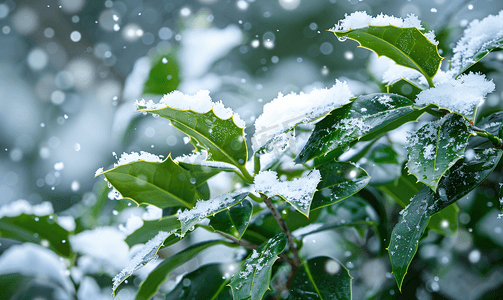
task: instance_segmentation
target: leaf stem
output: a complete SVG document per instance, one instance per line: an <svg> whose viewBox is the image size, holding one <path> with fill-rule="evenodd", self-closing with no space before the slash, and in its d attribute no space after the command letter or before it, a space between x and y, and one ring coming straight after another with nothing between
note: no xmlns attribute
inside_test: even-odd
<svg viewBox="0 0 503 300"><path fill-rule="evenodd" d="M255 153L254 156L254 174L256 175L260 172L261 168L260 155L257 153Z"/></svg>
<svg viewBox="0 0 503 300"><path fill-rule="evenodd" d="M487 138L497 149L502 149L503 147L503 140L500 138L496 136L495 136L488 132L475 126L471 126L471 129L476 132L476 135L479 136Z"/></svg>
<svg viewBox="0 0 503 300"><path fill-rule="evenodd" d="M254 180L254 177L249 173L245 166L237 166L239 170L240 172L241 170L241 175L240 177L246 182L250 184L253 184ZM239 173L238 175L240 175Z"/></svg>
<svg viewBox="0 0 503 300"><path fill-rule="evenodd" d="M254 194L250 192L248 196L253 200L258 203L262 203L263 202L263 198L255 196Z"/></svg>
<svg viewBox="0 0 503 300"><path fill-rule="evenodd" d="M435 86L432 80L432 78L425 76L427 80L428 84L430 88L434 88Z"/></svg>

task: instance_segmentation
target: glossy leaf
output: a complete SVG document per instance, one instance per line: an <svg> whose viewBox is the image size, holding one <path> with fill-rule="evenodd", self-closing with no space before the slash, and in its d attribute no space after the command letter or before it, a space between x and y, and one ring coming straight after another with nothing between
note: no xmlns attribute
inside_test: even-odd
<svg viewBox="0 0 503 300"><path fill-rule="evenodd" d="M393 230L390 245L388 246L393 272L400 290L408 268L417 250L419 238L420 239L431 216L463 197L480 184L491 174L501 157L503 151L491 148L483 150L476 150L474 159L468 161L460 160L451 168L439 182L437 193L433 192L428 186L424 186L405 209L401 213L400 220Z"/></svg>
<svg viewBox="0 0 503 300"><path fill-rule="evenodd" d="M463 157L471 133L469 131L469 123L461 116L457 114L449 114L440 120L427 123L408 138L407 150L409 155L407 165L409 172L415 176L421 182L427 185L435 192L439 181L447 170Z"/></svg>
<svg viewBox="0 0 503 300"><path fill-rule="evenodd" d="M355 194L365 187L370 180L370 177L365 170L347 162L338 162L337 161L320 166L320 170L322 178L317 188L318 191L315 195L311 204L311 210L318 209L335 203L345 199ZM328 196L323 196L325 194Z"/></svg>
<svg viewBox="0 0 503 300"><path fill-rule="evenodd" d="M163 282L164 282L168 279L169 275L172 271L191 259L195 257L202 251L212 246L220 244L231 245L226 242L221 240L213 240L209 241L206 241L195 244L177 253L161 262L147 277L140 285L135 300L147 300L154 296Z"/></svg>
<svg viewBox="0 0 503 300"><path fill-rule="evenodd" d="M253 206L251 202L245 199L245 200L238 204L222 211L209 218L210 220L210 225L213 229L233 236L238 239L242 239L241 238L248 227L252 214L253 210Z"/></svg>
<svg viewBox="0 0 503 300"><path fill-rule="evenodd" d="M156 55L152 58L152 67L149 74L148 79L145 83L144 87L143 94L152 94L163 95L175 90L176 90L180 82L179 76L179 68L177 63L176 54L173 52L164 54Z"/></svg>
<svg viewBox="0 0 503 300"><path fill-rule="evenodd" d="M181 223L181 231L182 237L188 231L196 224L205 218L223 211L243 201L244 199L249 193L245 192L245 193L234 192L236 193L229 193L218 196L210 200L205 201L203 200L198 201L196 205L193 209L182 211L184 212L179 211L177 214L179 219Z"/></svg>
<svg viewBox="0 0 503 300"><path fill-rule="evenodd" d="M120 285L136 271L144 266L151 261L157 258L157 254L159 250L162 246L165 240L175 232L175 230L171 231L172 232L159 231L154 238L150 239L125 267L113 279L112 296L115 297L116 290Z"/></svg>
<svg viewBox="0 0 503 300"><path fill-rule="evenodd" d="M55 218L51 215L41 216L22 214L14 217L9 217L5 216L0 218L0 237L5 238L9 238L23 242L28 242L40 244L47 242L50 248L60 255L67 257L71 256L72 252L69 241L69 232L64 229L57 223Z"/></svg>
<svg viewBox="0 0 503 300"><path fill-rule="evenodd" d="M405 28L396 27L391 25L385 26L375 26L371 25L367 27L354 29L346 31L332 31L338 38L348 38L357 41L361 47L366 48L374 52L379 56L385 56L393 60L396 64L414 69L423 74L429 82L435 76L440 66L442 59L438 52L437 46L429 41L424 34L415 27Z"/></svg>
<svg viewBox="0 0 503 300"><path fill-rule="evenodd" d="M139 228L129 235L125 240L127 244L131 247L137 244L145 243L156 235L159 231L163 231L170 232L173 230L181 228L181 225L176 215L164 217L158 220L144 221L143 226Z"/></svg>
<svg viewBox="0 0 503 300"><path fill-rule="evenodd" d="M290 297L287 299L296 300L313 300L317 299L328 300L352 300L351 277L348 270L339 262L329 257L321 256L302 262L302 266L296 273L290 289Z"/></svg>
<svg viewBox="0 0 503 300"><path fill-rule="evenodd" d="M241 267L232 277L230 283L234 300L243 300L247 299L254 300L260 300L269 288L271 278L272 266L279 257L277 255L283 252L287 243L287 238L285 234L280 233L263 244L249 256Z"/></svg>
<svg viewBox="0 0 503 300"><path fill-rule="evenodd" d="M418 84L406 79L402 78L386 86L387 90L388 93L392 93L402 95L413 101L414 101L416 97L423 89L422 87L418 85Z"/></svg>
<svg viewBox="0 0 503 300"><path fill-rule="evenodd" d="M189 171L196 187L201 187L207 180L223 171L228 172L232 172L236 169L229 165L229 167L223 166L210 166L201 164L193 163L189 163L179 160L178 165Z"/></svg>
<svg viewBox="0 0 503 300"><path fill-rule="evenodd" d="M381 135L400 126L405 123L416 120L424 113L424 109L418 109L413 107L413 102L405 97L393 94L386 94L382 93L362 96L358 97L352 102L334 110L322 120L317 123L313 132L305 146L295 160L298 163L304 163L316 157L319 157L339 148L349 146L351 142L361 140L359 139L369 140Z"/></svg>
<svg viewBox="0 0 503 300"><path fill-rule="evenodd" d="M143 204L151 204L160 208L175 207L186 207L191 208L196 203L197 195L195 184L191 183L191 176L190 172L180 166L169 156L162 162L154 162L138 161L118 166L102 173L110 184L125 198L135 201L138 205Z"/></svg>
<svg viewBox="0 0 503 300"><path fill-rule="evenodd" d="M503 50L503 36L498 39L494 39L488 42L483 44L471 57L462 57L462 62L456 62L460 64L456 70L460 70L456 77L458 77L480 61L487 55L492 51Z"/></svg>
<svg viewBox="0 0 503 300"><path fill-rule="evenodd" d="M200 113L189 110L181 110L169 107L153 110L148 110L141 106L138 106L137 112L147 112L158 115L170 120L172 125L195 140L198 146L207 150L209 155L208 160L227 163L243 169L248 157L246 142L244 136L244 129L237 126L232 117L224 120L219 118L212 110L205 113Z"/></svg>
<svg viewBox="0 0 503 300"><path fill-rule="evenodd" d="M227 285L229 277L233 274L230 267L234 267L234 264L227 265L223 264L209 264L200 267L194 271L184 275L183 277L173 290L166 295L166 300L182 300L205 299L212 300L232 298L230 289Z"/></svg>

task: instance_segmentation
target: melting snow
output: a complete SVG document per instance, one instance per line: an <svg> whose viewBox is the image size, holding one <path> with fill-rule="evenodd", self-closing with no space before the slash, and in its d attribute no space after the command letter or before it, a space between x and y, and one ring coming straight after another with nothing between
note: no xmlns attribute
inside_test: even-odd
<svg viewBox="0 0 503 300"><path fill-rule="evenodd" d="M289 130L297 124L309 122L328 113L332 110L345 104L349 103L349 99L354 97L348 88L347 83L336 80L335 85L329 89L313 89L308 95L302 92L299 94L292 93L285 96L281 93L272 101L264 106L263 113L255 122L255 133L252 139L254 152L258 150L273 138Z"/></svg>
<svg viewBox="0 0 503 300"><path fill-rule="evenodd" d="M143 99L134 103L138 106L142 106L146 107L145 110L153 110L162 109L168 107L181 110L191 110L198 113L205 113L211 110L215 113L215 115L221 119L225 120L233 117L234 122L238 127L243 128L245 127L245 122L240 118L238 114L234 113L231 108L226 108L221 101L215 103L211 99L209 90L201 90L193 95L186 95L179 91L174 91L162 97L159 103L155 103L151 100L147 101Z"/></svg>
<svg viewBox="0 0 503 300"><path fill-rule="evenodd" d="M283 196L287 201L293 204L298 205L301 209L305 210L309 209L313 195L319 182L322 179L319 170L313 169L310 173L299 178L294 179L291 181L279 181L277 178L277 173L274 171L261 171L255 178L254 182L255 186L255 190L270 196L279 195Z"/></svg>
<svg viewBox="0 0 503 300"><path fill-rule="evenodd" d="M113 291L119 286L121 282L131 275L132 273L140 268L146 264L153 259L157 258L157 252L166 238L171 235L173 231L169 233L163 231L159 231L159 233L153 238L148 241L139 253L136 254L133 258L122 271L113 278Z"/></svg>
<svg viewBox="0 0 503 300"><path fill-rule="evenodd" d="M472 57L479 51L503 38L503 9L497 16L490 15L481 21L477 20L473 20L464 31L464 36L458 41L456 46L453 50L454 54L451 61L452 66L451 71L456 76L462 69L475 62Z"/></svg>
<svg viewBox="0 0 503 300"><path fill-rule="evenodd" d="M471 73L466 75L462 75L457 79L451 79L443 83L439 84L434 88L422 91L416 98L416 104L425 106L431 103L435 104L442 108L468 116L472 116L474 113L476 108L483 100L486 95L495 90L494 82L486 80L485 75L475 74Z"/></svg>
<svg viewBox="0 0 503 300"><path fill-rule="evenodd" d="M420 30L424 30L418 17L413 14L410 14L404 19L386 15L381 13L375 17L370 16L364 11L358 11L349 15L345 14L345 18L339 21L330 31L347 31L353 29L368 27L369 25L378 26L385 26L392 25L397 27L406 28L414 27ZM426 33L425 35L431 43L436 45L439 43L435 39L435 35L433 31Z"/></svg>

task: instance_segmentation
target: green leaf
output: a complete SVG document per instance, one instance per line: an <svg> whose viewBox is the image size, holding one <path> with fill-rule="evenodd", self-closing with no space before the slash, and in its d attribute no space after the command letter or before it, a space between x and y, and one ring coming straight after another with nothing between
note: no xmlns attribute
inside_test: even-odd
<svg viewBox="0 0 503 300"><path fill-rule="evenodd" d="M370 184L373 185L380 185L396 181L401 176L402 168L405 158L394 149L393 145L383 144L379 144L372 148L364 163L360 165L368 172L371 177Z"/></svg>
<svg viewBox="0 0 503 300"><path fill-rule="evenodd" d="M120 273L116 275L113 279L112 296L115 297L116 290L120 285L123 282L133 274L134 272L142 267L152 260L157 258L157 254L166 239L173 234L176 230L170 231L172 232L159 231L155 237L149 240L137 254L133 258L124 269L122 269Z"/></svg>
<svg viewBox="0 0 503 300"><path fill-rule="evenodd" d="M185 207L192 208L196 201L197 195L195 186L190 180L192 179L190 172L180 166L169 156L162 162L147 162L142 160L118 166L102 173L106 179L123 197L135 201L138 205L143 204L151 204L160 208L175 207Z"/></svg>
<svg viewBox="0 0 503 300"><path fill-rule="evenodd" d="M231 166L227 167L228 166L212 166L201 164L195 164L182 161L178 159L178 165L189 171L192 179L196 182L195 185L198 188L202 186L207 180L223 171L228 172L232 172L237 169Z"/></svg>
<svg viewBox="0 0 503 300"><path fill-rule="evenodd" d="M176 215L164 217L158 220L148 221L144 221L143 226L139 228L129 235L125 240L127 244L131 247L137 244L145 243L156 235L160 230L164 231L169 232L173 230L181 228L181 225Z"/></svg>
<svg viewBox="0 0 503 300"><path fill-rule="evenodd" d="M218 299L232 299L230 288L226 286L229 280L227 279L233 274L231 270L234 264L227 265L225 264L209 264L200 267L194 271L183 276L183 277L173 290L166 295L166 300L182 300L205 299L211 300Z"/></svg>
<svg viewBox="0 0 503 300"><path fill-rule="evenodd" d="M250 193L247 192L243 193L237 192L220 195L210 200L205 201L203 200L198 201L193 209L181 211L180 210L177 214L181 224L181 231L182 237L188 231L196 224L205 218L214 215L239 203L243 201L245 197Z"/></svg>
<svg viewBox="0 0 503 300"><path fill-rule="evenodd" d="M317 123L313 132L305 146L295 160L298 163L304 163L316 157L324 155L341 147L349 146L351 142L357 141L361 139L370 140L400 126L405 123L412 121L416 121L424 112L425 108L421 109L414 108L412 101L402 96L391 94L381 93L361 96L352 102L334 110L322 120Z"/></svg>
<svg viewBox="0 0 503 300"><path fill-rule="evenodd" d="M151 58L152 62L152 67L150 71L148 79L144 86L143 94L152 94L163 95L175 90L176 90L180 82L179 75L179 68L177 62L176 54L174 51L168 53L155 55L155 56Z"/></svg>
<svg viewBox="0 0 503 300"><path fill-rule="evenodd" d="M311 210L318 209L335 203L345 199L355 194L365 187L370 180L370 177L364 169L356 167L355 165L351 163L334 161L334 162L320 166L321 180L317 188L318 191L315 195L311 204Z"/></svg>
<svg viewBox="0 0 503 300"><path fill-rule="evenodd" d="M421 182L427 185L435 192L439 181L445 172L464 156L465 150L468 143L468 139L471 135L469 128L469 123L461 116L457 114L448 114L442 119L425 124L416 132L409 137L407 145L407 150L409 155L407 165L409 172L415 176Z"/></svg>
<svg viewBox="0 0 503 300"><path fill-rule="evenodd" d="M417 98L415 97L424 89L419 85L409 80L402 78L386 86L387 90L388 93L392 93L402 95L413 101Z"/></svg>
<svg viewBox="0 0 503 300"><path fill-rule="evenodd" d="M9 217L5 216L0 218L0 237L5 238L9 238L23 242L28 242L42 244L48 243L49 248L61 255L69 258L72 254L69 241L69 232L62 228L56 221L53 215L39 216L33 215L21 214L14 217Z"/></svg>
<svg viewBox="0 0 503 300"><path fill-rule="evenodd" d="M245 199L245 200L238 204L220 212L210 218L210 225L213 229L230 235L238 239L241 239L249 224L252 216L253 206L251 202Z"/></svg>
<svg viewBox="0 0 503 300"><path fill-rule="evenodd" d="M482 150L475 150L475 154L474 159L467 161L460 160L451 168L440 181L438 185L438 193L433 192L428 186L424 186L405 209L401 213L400 220L393 230L390 245L388 246L393 272L400 290L408 268L417 250L419 238L420 239L431 216L460 199L484 181L493 171L501 157L503 151L492 148Z"/></svg>
<svg viewBox="0 0 503 300"><path fill-rule="evenodd" d="M499 111L492 114L488 116L481 121L476 123L476 127L486 131L495 136L503 137L503 111ZM475 136L470 139L469 144L472 149L485 143L491 144L487 138L483 137Z"/></svg>
<svg viewBox="0 0 503 300"><path fill-rule="evenodd" d="M455 66L458 73L455 78L458 77L480 61L488 54L493 51L503 50L503 36L498 39L493 39L488 42L483 44L472 56L468 57L462 56L460 61L453 59L453 64L460 64Z"/></svg>
<svg viewBox="0 0 503 300"><path fill-rule="evenodd" d="M234 300L243 300L247 299L254 300L260 300L269 288L271 278L272 266L279 257L277 255L283 252L287 244L287 238L284 233L280 233L263 244L249 256L241 267L232 277L230 283Z"/></svg>
<svg viewBox="0 0 503 300"><path fill-rule="evenodd" d="M214 245L223 244L230 246L232 245L222 240L212 240L195 244L181 251L166 259L157 266L140 285L135 300L147 300L154 296L163 282L164 282L168 279L169 275L172 271L191 259L195 257L202 251Z"/></svg>
<svg viewBox="0 0 503 300"><path fill-rule="evenodd" d="M172 125L195 140L198 146L207 150L209 155L208 160L217 161L231 164L243 171L244 166L247 160L248 156L246 143L244 135L244 128L239 127L234 121L232 116L224 120L219 118L212 109L205 113L200 113L190 110L180 110L168 106L160 109L149 110L142 106L138 106L137 112L147 112L158 115L170 120Z"/></svg>
<svg viewBox="0 0 503 300"><path fill-rule="evenodd" d="M338 38L348 38L357 41L361 47L366 48L374 52L379 56L385 56L393 60L396 64L414 69L418 71L424 75L429 83L437 72L443 59L438 52L437 46L429 41L424 34L415 27L407 28L396 27L391 25L385 26L377 26L369 25L368 27L353 29L346 31L332 31Z"/></svg>
<svg viewBox="0 0 503 300"><path fill-rule="evenodd" d="M311 259L302 263L302 267L296 273L291 286L289 299L296 300L313 300L317 299L328 300L352 300L351 277L348 270L344 266L334 259L323 256L319 256Z"/></svg>

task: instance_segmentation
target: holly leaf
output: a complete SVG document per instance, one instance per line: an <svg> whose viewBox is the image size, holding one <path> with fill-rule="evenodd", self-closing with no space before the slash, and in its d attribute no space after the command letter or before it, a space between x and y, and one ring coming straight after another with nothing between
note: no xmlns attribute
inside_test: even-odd
<svg viewBox="0 0 503 300"><path fill-rule="evenodd" d="M392 93L402 95L413 101L417 98L416 97L423 89L421 86L416 83L411 81L404 78L402 78L386 86L387 90L388 93Z"/></svg>
<svg viewBox="0 0 503 300"><path fill-rule="evenodd" d="M48 247L60 255L67 257L71 257L72 253L69 242L69 232L63 228L56 222L56 218L52 215L40 216L25 213L12 217L5 216L0 218L0 237L5 238L10 238L22 242L29 242L44 245L46 242Z"/></svg>
<svg viewBox="0 0 503 300"><path fill-rule="evenodd" d="M374 52L379 56L385 56L389 58L399 65L417 70L425 76L428 82L431 82L433 78L436 74L443 58L439 55L437 45L431 43L425 35L415 27L403 28L390 25L386 26L376 26L370 25L366 27L353 29L345 31L331 31L340 39L348 38L357 41L361 47L368 49Z"/></svg>
<svg viewBox="0 0 503 300"><path fill-rule="evenodd" d="M320 166L321 180L317 188L318 191L315 195L311 204L311 210L318 209L336 203L349 197L355 194L365 187L370 180L370 177L364 169L357 167L351 163L334 161Z"/></svg>
<svg viewBox="0 0 503 300"><path fill-rule="evenodd" d="M456 78L464 73L473 66L479 62L487 55L492 51L496 51L503 50L503 36L497 39L493 39L488 42L481 45L480 48L472 52L465 51L470 55L468 56L463 52L454 55L452 63L455 67L458 72Z"/></svg>
<svg viewBox="0 0 503 300"><path fill-rule="evenodd" d="M214 245L223 244L229 246L234 246L222 240L209 240L211 241L206 241L195 244L175 254L161 262L147 277L140 285L135 300L147 300L152 298L158 290L162 283L168 279L170 273L177 268L186 262L195 257L202 251Z"/></svg>
<svg viewBox="0 0 503 300"><path fill-rule="evenodd" d="M146 221L145 220L143 226L139 228L125 238L126 243L131 247L137 244L144 243L151 239L161 230L165 231L170 232L174 230L180 229L181 225L176 215L167 216L158 220Z"/></svg>
<svg viewBox="0 0 503 300"><path fill-rule="evenodd" d="M230 277L233 273L234 264L224 265L226 264L209 264L200 267L194 271L184 275L183 277L171 292L166 295L166 300L181 300L204 299L216 299L227 298L232 299L230 288L227 285Z"/></svg>
<svg viewBox="0 0 503 300"><path fill-rule="evenodd" d="M138 105L137 112L146 112L154 114L170 120L172 125L195 140L197 146L207 150L209 155L208 160L227 163L243 169L248 157L247 148L244 133L244 128L237 126L232 116L227 119L220 119L211 108L207 113L199 113L192 110L181 110L167 106L159 109L148 109L144 106Z"/></svg>
<svg viewBox="0 0 503 300"><path fill-rule="evenodd" d="M400 290L408 268L417 250L419 241L431 216L457 201L483 182L493 171L501 157L503 150L492 148L475 150L475 154L473 159L469 161L465 160L459 160L442 178L439 183L437 193L431 190L428 186L424 186L414 197L406 208L401 213L400 220L394 228L392 233L390 245L388 246L393 272Z"/></svg>
<svg viewBox="0 0 503 300"><path fill-rule="evenodd" d="M435 192L439 181L445 172L464 156L465 150L468 144L468 138L472 135L469 130L469 123L461 116L457 114L449 114L441 119L425 124L416 132L410 135L407 142L408 160L407 165L409 172L415 176L420 181L427 185Z"/></svg>
<svg viewBox="0 0 503 300"><path fill-rule="evenodd" d="M177 216L180 221L181 225L181 231L182 237L188 231L196 224L205 218L216 214L242 202L249 193L233 192L235 193L229 193L218 196L210 200L202 200L198 201L193 209L181 211L182 210L178 211Z"/></svg>
<svg viewBox="0 0 503 300"><path fill-rule="evenodd" d="M152 94L163 95L175 90L176 90L180 82L179 75L179 69L176 57L176 53L173 51L168 53L155 55L155 56L151 58L152 62L152 67L149 74L148 78L144 85L143 94Z"/></svg>
<svg viewBox="0 0 503 300"><path fill-rule="evenodd" d="M253 206L251 202L245 199L245 200L216 214L213 216L209 217L210 221L210 225L213 229L230 235L240 240L248 226L250 222L253 210Z"/></svg>
<svg viewBox="0 0 503 300"><path fill-rule="evenodd" d="M290 299L304 299L308 300L321 299L348 300L352 300L351 281L352 279L347 268L337 261L329 257L321 256L304 261L301 268L297 271L293 280L290 290Z"/></svg>
<svg viewBox="0 0 503 300"><path fill-rule="evenodd" d="M272 266L278 258L278 254L283 252L287 244L287 238L284 233L280 233L267 241L256 250L254 249L252 253L236 273L232 277L229 284L231 287L234 300L243 300L247 299L254 300L260 300L269 288L271 278Z"/></svg>
<svg viewBox="0 0 503 300"><path fill-rule="evenodd" d="M415 121L424 113L424 109L418 109L413 106L413 102L405 97L393 94L380 93L360 96L352 102L334 110L322 120L317 123L313 132L305 146L296 158L295 162L300 163L304 163L314 158L324 155L341 147L347 147L353 142L361 139L366 140L370 140L398 127L407 122Z"/></svg>
<svg viewBox="0 0 503 300"><path fill-rule="evenodd" d="M101 173L96 176L103 174L108 182L120 193L123 198L127 198L132 200L138 204L151 204L160 208L175 207L185 207L192 208L194 205L198 196L195 184L191 182L192 177L190 172L180 166L169 156L162 162L149 162L141 160L119 166Z"/></svg>

